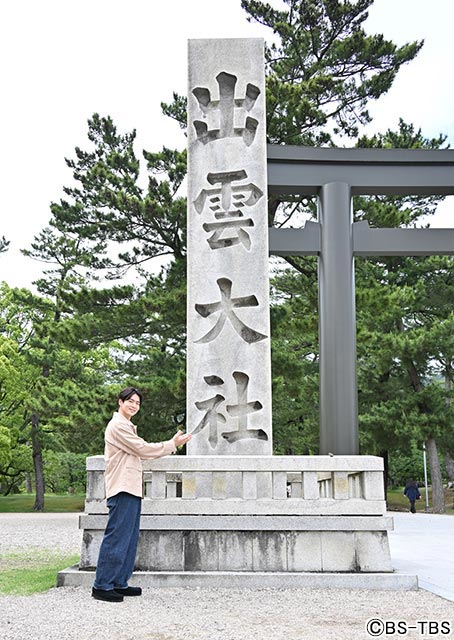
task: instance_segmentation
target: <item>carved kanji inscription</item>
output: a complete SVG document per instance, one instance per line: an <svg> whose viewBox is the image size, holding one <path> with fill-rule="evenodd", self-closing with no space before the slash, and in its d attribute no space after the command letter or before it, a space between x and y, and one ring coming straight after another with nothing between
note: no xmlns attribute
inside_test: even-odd
<svg viewBox="0 0 454 640"><path fill-rule="evenodd" d="M263 196L263 192L252 182L245 184L235 185L231 183L247 180L247 173L244 169L230 172L207 173L207 182L212 185L220 185L209 189L202 189L193 203L197 212L201 214L206 207L212 212L216 221L203 223L203 229L207 232L212 234L207 240L211 249L216 249L234 246L240 243L249 251L251 244L250 235L245 229L255 226L252 218L244 218L244 209L255 205Z"/></svg>
<svg viewBox="0 0 454 640"><path fill-rule="evenodd" d="M259 400L248 401L248 393L249 377L246 373L239 371L233 371L233 376L236 386L236 399L235 404L226 404L226 397L219 392L208 399L194 402L199 411L205 411L204 415L191 434L196 435L205 430L211 449L217 448L219 435L219 426L233 421L237 422L237 428L230 431L225 431L220 434L229 444L245 439L268 440L268 436L263 429L248 429L248 416L263 409L263 404ZM213 375L204 377L206 385L222 387L224 383L223 378ZM223 412L227 414L226 418Z"/></svg>
<svg viewBox="0 0 454 640"><path fill-rule="evenodd" d="M260 93L260 89L251 83L247 84L245 97L241 98L235 98L235 89L237 81L237 76L222 71L216 78L219 88L219 100L212 100L210 91L205 87L195 87L192 92L196 98L200 109L205 117L212 112L218 112L220 125L218 129L209 129L206 122L194 119L193 124L198 139L204 144L217 140L234 137L241 137L247 147L253 143L259 122L252 116L244 115L244 127L234 127L235 110L240 109L245 115L253 108Z"/></svg>
<svg viewBox="0 0 454 640"><path fill-rule="evenodd" d="M197 343L203 343L210 342L218 337L222 330L227 320L228 320L235 330L238 335L247 343L255 343L268 337L256 331L252 328L246 325L236 314L234 309L248 307L255 307L259 304L255 295L246 296L235 298L231 298L232 281L227 278L219 278L217 282L221 295L221 300L213 303L203 304L196 304L195 308L198 314L205 318L215 314L219 314L215 324L204 336L195 341Z"/></svg>

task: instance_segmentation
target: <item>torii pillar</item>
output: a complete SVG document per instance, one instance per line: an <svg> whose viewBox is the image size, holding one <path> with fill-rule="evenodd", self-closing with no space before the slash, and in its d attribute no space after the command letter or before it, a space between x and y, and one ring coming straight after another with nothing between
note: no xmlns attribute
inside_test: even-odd
<svg viewBox="0 0 454 640"><path fill-rule="evenodd" d="M298 146L268 145L268 188L270 194L318 196L318 222L306 222L304 229L269 229L270 254L284 256L319 255L319 334L320 356L320 454L355 455L359 453L356 367L356 341L354 256L390 255L415 256L443 254L454 255L454 229L370 228L367 222L352 222L352 195L454 195L454 150L352 149L311 148Z"/></svg>

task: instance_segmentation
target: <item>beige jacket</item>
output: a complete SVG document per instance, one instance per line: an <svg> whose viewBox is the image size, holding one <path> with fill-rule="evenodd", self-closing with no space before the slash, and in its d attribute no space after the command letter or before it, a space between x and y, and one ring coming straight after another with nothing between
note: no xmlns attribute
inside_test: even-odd
<svg viewBox="0 0 454 640"><path fill-rule="evenodd" d="M120 492L126 492L139 497L143 497L143 484L142 459L152 459L175 453L176 449L173 440L165 441L161 443L149 443L137 435L137 429L132 423L116 411L105 430L105 457L106 467L105 474L106 498L112 497Z"/></svg>

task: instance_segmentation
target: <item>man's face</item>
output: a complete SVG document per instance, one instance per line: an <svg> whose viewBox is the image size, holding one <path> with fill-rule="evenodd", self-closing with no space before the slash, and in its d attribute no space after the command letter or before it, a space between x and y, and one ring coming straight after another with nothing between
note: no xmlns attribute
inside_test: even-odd
<svg viewBox="0 0 454 640"><path fill-rule="evenodd" d="M119 413L125 417L129 419L133 416L139 411L140 407L140 399L137 394L133 394L129 399L123 401L119 399Z"/></svg>

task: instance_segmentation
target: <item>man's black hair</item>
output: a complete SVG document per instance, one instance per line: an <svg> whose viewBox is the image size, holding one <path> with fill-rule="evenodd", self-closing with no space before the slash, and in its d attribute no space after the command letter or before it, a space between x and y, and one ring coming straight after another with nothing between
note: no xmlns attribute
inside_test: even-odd
<svg viewBox="0 0 454 640"><path fill-rule="evenodd" d="M122 400L123 402L130 399L134 394L138 395L141 403L142 403L142 395L140 391L139 391L135 388L130 386L122 390L118 395L118 400Z"/></svg>

